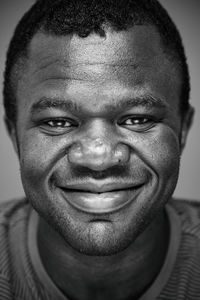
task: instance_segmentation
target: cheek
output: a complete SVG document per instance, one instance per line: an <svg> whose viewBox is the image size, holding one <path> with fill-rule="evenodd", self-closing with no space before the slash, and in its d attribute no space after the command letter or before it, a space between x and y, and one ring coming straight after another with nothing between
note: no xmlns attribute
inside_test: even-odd
<svg viewBox="0 0 200 300"><path fill-rule="evenodd" d="M34 135L29 135L28 137L26 136L23 138L20 144L21 145L20 152L20 166L21 170L22 180L31 184L41 184L48 175L56 163L56 162L64 152L64 143L56 141L51 138L43 136L42 137Z"/></svg>
<svg viewBox="0 0 200 300"><path fill-rule="evenodd" d="M177 169L179 169L180 157L180 149L178 137L174 134L172 130L164 130L160 136L155 141L152 146L152 157L154 160L156 164L158 170L166 175L172 173L176 173Z"/></svg>
<svg viewBox="0 0 200 300"><path fill-rule="evenodd" d="M172 129L166 126L161 126L155 130L152 130L152 132L144 133L137 142L137 148L138 154L142 160L146 163L153 172L157 174L158 177L162 177L165 179L174 174L176 177L179 169L180 157L180 149L178 137Z"/></svg>

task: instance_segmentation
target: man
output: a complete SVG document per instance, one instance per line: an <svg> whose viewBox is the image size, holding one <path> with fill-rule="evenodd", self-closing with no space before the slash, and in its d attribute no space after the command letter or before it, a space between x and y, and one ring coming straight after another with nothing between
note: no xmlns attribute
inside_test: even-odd
<svg viewBox="0 0 200 300"><path fill-rule="evenodd" d="M24 16L17 27L8 51L4 87L5 121L20 163L21 176L27 199L1 204L1 256L0 291L1 299L74 299L78 300L103 299L125 300L130 299L200 299L200 211L198 205L191 202L171 199L178 177L180 158L193 117L193 110L188 101L190 88L188 69L180 36L175 26L165 11L156 0L102 1L57 0L53 1L38 0Z"/></svg>

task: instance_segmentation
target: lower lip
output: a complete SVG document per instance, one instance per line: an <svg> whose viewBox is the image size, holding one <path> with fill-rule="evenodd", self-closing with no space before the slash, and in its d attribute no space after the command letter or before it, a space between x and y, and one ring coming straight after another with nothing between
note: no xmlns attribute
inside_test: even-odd
<svg viewBox="0 0 200 300"><path fill-rule="evenodd" d="M100 214L111 213L121 209L127 205L135 199L139 192L140 188L135 188L127 190L122 190L110 192L100 193L101 194L81 191L82 192L73 191L65 189L61 189L64 197L69 204L75 208L79 210L84 212L96 214Z"/></svg>

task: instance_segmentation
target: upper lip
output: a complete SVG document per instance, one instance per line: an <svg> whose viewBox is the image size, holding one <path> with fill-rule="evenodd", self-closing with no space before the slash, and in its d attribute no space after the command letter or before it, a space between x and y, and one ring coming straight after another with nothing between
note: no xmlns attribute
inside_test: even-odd
<svg viewBox="0 0 200 300"><path fill-rule="evenodd" d="M144 184L144 182L133 183L129 183L111 182L100 182L102 181L96 182L97 181L94 182L90 181L92 182L87 182L73 183L62 186L58 186L61 188L65 190L89 192L92 193L101 193L117 191L122 190L137 188Z"/></svg>

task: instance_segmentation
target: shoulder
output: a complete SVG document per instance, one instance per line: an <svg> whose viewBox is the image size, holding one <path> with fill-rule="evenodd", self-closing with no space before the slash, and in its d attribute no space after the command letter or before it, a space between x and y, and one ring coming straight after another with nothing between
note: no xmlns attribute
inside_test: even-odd
<svg viewBox="0 0 200 300"><path fill-rule="evenodd" d="M181 221L181 223L182 231L188 234L190 234L196 236L200 241L200 201L196 200L180 199L171 199L169 203L175 210L179 217Z"/></svg>
<svg viewBox="0 0 200 300"><path fill-rule="evenodd" d="M13 217L21 211L27 210L26 209L28 205L28 201L24 198L22 199L15 199L2 202L0 202L0 227L3 226L9 225L9 224Z"/></svg>
<svg viewBox="0 0 200 300"><path fill-rule="evenodd" d="M2 202L0 204L0 247L1 255L8 246L12 232L16 230L14 229L20 226L17 224L24 223L28 216L29 206L28 201L25 199L21 199L17 200L14 200Z"/></svg>
<svg viewBox="0 0 200 300"><path fill-rule="evenodd" d="M29 206L25 198L20 200L14 200L2 202L0 204L0 273L2 270L4 265L6 265L2 262L5 260L9 260L9 257L12 243L11 240L13 240L13 236L17 236L18 241L19 241L22 230L20 230L20 227L24 227L25 226L20 226L20 224L25 224L25 220L27 219L28 211L30 211L26 208Z"/></svg>
<svg viewBox="0 0 200 300"><path fill-rule="evenodd" d="M0 203L0 234L1 238L0 239L0 248L1 252L4 248L9 247L10 241L13 236L17 234L18 236L20 235L23 228L27 222L28 217L30 209L30 206L27 200L25 198L23 199L19 199L11 200L3 202Z"/></svg>
<svg viewBox="0 0 200 300"><path fill-rule="evenodd" d="M10 299L12 298L10 294L12 290L11 282L12 284L13 271L11 267L12 263L13 256L12 254L15 243L13 237L14 235L18 245L22 238L22 231L23 230L19 231L20 223L25 223L24 221L29 210L27 209L29 205L25 198L18 200L14 200L2 202L0 204L0 299Z"/></svg>
<svg viewBox="0 0 200 300"><path fill-rule="evenodd" d="M200 215L200 200L183 199L179 198L174 198L170 200L169 203L171 205L179 212L184 212L184 211L188 212L188 210L193 209L199 213L199 217Z"/></svg>

